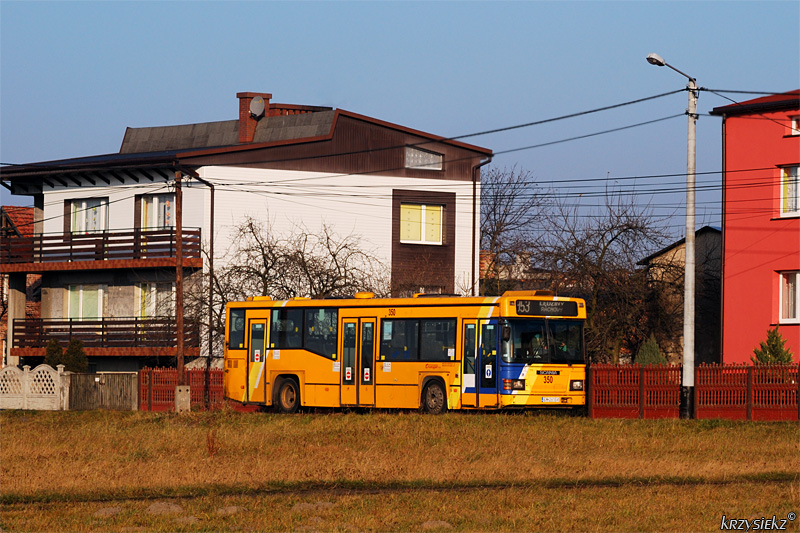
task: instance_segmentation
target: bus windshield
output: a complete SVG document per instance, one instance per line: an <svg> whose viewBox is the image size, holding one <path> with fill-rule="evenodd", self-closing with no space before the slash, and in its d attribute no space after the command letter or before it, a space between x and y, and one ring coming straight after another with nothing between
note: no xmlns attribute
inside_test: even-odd
<svg viewBox="0 0 800 533"><path fill-rule="evenodd" d="M571 320L513 319L507 321L510 331L509 346L504 346L502 352L504 361L512 363L535 364L551 363L572 364L580 364L584 363L583 350L583 321Z"/></svg>

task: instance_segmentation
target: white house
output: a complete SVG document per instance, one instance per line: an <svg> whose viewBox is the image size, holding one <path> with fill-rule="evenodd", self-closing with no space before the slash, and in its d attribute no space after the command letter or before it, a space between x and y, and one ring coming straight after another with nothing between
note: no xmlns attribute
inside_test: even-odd
<svg viewBox="0 0 800 533"><path fill-rule="evenodd" d="M9 274L9 324L13 323L8 361L13 364L23 357L27 363L38 363L50 338L82 338L94 369L135 369L157 357L175 357L175 324L160 318L159 302L172 292L176 276L175 189L176 172L181 176L184 273L192 277L205 268L199 245L214 236L216 264L225 261L235 228L249 216L268 223L277 234L287 234L300 227L315 233L324 223L340 236L355 235L390 271L393 292L413 291L477 293L478 268L480 169L491 157L492 151L339 109L272 103L269 93L239 93L239 118L230 121L147 128L127 128L119 153L0 168L0 181L15 194L33 196L34 237L4 238L0 244L0 272ZM24 320L24 280L27 273L42 273L41 320ZM186 355L199 356L201 343L197 331L188 331Z"/></svg>

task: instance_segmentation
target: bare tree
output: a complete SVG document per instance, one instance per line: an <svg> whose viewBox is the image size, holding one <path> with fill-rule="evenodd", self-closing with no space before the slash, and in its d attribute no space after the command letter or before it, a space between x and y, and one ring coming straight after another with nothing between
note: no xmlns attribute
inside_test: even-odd
<svg viewBox="0 0 800 533"><path fill-rule="evenodd" d="M491 166L481 178L481 269L483 274L481 294L498 295L511 286L519 276L514 274L515 269L530 267L529 252L535 245L540 223L543 219L547 205L531 173L514 167L501 169Z"/></svg>
<svg viewBox="0 0 800 533"><path fill-rule="evenodd" d="M341 237L325 224L317 234L299 227L289 235L281 236L274 233L267 224L250 217L236 228L235 235L225 255L225 263L216 267L212 278L206 275L192 287L191 293L186 295L188 314L201 323L208 323L208 305L212 305L212 317L215 341L212 353L221 354L225 320L225 306L228 301L239 301L251 296L259 295L282 299L304 296L318 298L347 296L362 291L370 291L382 296L389 294L388 271L361 242L357 235ZM208 282L213 284L213 301L208 301Z"/></svg>
<svg viewBox="0 0 800 533"><path fill-rule="evenodd" d="M648 206L637 205L633 197L625 197L613 191L606 191L606 203L594 212L561 204L555 206L549 217L543 245L537 249L535 260L551 273L551 287L557 292L583 297L587 303L587 348L592 360L618 362L621 352L634 353L650 333L651 326L648 322L648 306L651 302L650 287L646 270L635 267L638 259L661 246L666 236Z"/></svg>

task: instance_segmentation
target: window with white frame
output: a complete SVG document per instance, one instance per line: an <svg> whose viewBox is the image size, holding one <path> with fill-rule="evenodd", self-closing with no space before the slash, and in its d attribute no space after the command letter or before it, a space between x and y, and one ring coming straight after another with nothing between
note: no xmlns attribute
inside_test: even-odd
<svg viewBox="0 0 800 533"><path fill-rule="evenodd" d="M175 311L175 301L174 297L175 283L139 283L137 289L136 312L138 317L143 318L165 316L173 316Z"/></svg>
<svg viewBox="0 0 800 533"><path fill-rule="evenodd" d="M800 293L798 293L798 284L800 284L800 272L795 271L791 272L784 272L780 274L780 303L781 307L780 316L780 322L800 322L800 316L797 311L800 309Z"/></svg>
<svg viewBox="0 0 800 533"><path fill-rule="evenodd" d="M102 285L92 284L81 284L77 285L70 285L68 289L68 314L70 318L79 320L101 318L103 315L103 300L104 290Z"/></svg>
<svg viewBox="0 0 800 533"><path fill-rule="evenodd" d="M781 214L786 215L800 215L800 204L798 201L798 195L800 188L798 181L798 166L789 166L781 168Z"/></svg>
<svg viewBox="0 0 800 533"><path fill-rule="evenodd" d="M95 233L104 231L107 227L108 207L108 198L88 198L84 199L75 199L71 200L71 231L74 233Z"/></svg>
<svg viewBox="0 0 800 533"><path fill-rule="evenodd" d="M162 194L160 195L150 195L142 197L141 207L142 211L141 215L142 225L142 229L158 229L171 228L175 226L174 210L175 208L175 199L174 194Z"/></svg>
<svg viewBox="0 0 800 533"><path fill-rule="evenodd" d="M440 245L443 243L442 232L444 207L439 205L409 204L401 204L400 211L400 243Z"/></svg>
<svg viewBox="0 0 800 533"><path fill-rule="evenodd" d="M790 118L790 130L789 135L800 135L800 116L794 116Z"/></svg>
<svg viewBox="0 0 800 533"><path fill-rule="evenodd" d="M407 146L405 149L405 167L410 169L433 170L443 170L443 155L441 154Z"/></svg>

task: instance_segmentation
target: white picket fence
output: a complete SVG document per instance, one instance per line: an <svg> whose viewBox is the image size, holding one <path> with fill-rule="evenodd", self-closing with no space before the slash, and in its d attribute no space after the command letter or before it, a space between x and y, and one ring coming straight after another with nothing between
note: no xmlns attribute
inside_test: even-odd
<svg viewBox="0 0 800 533"><path fill-rule="evenodd" d="M31 371L30 366L24 366L22 370L13 366L0 369L0 409L59 410L68 410L70 380L69 373L64 371L64 366L59 364L57 370L47 365L41 364Z"/></svg>

